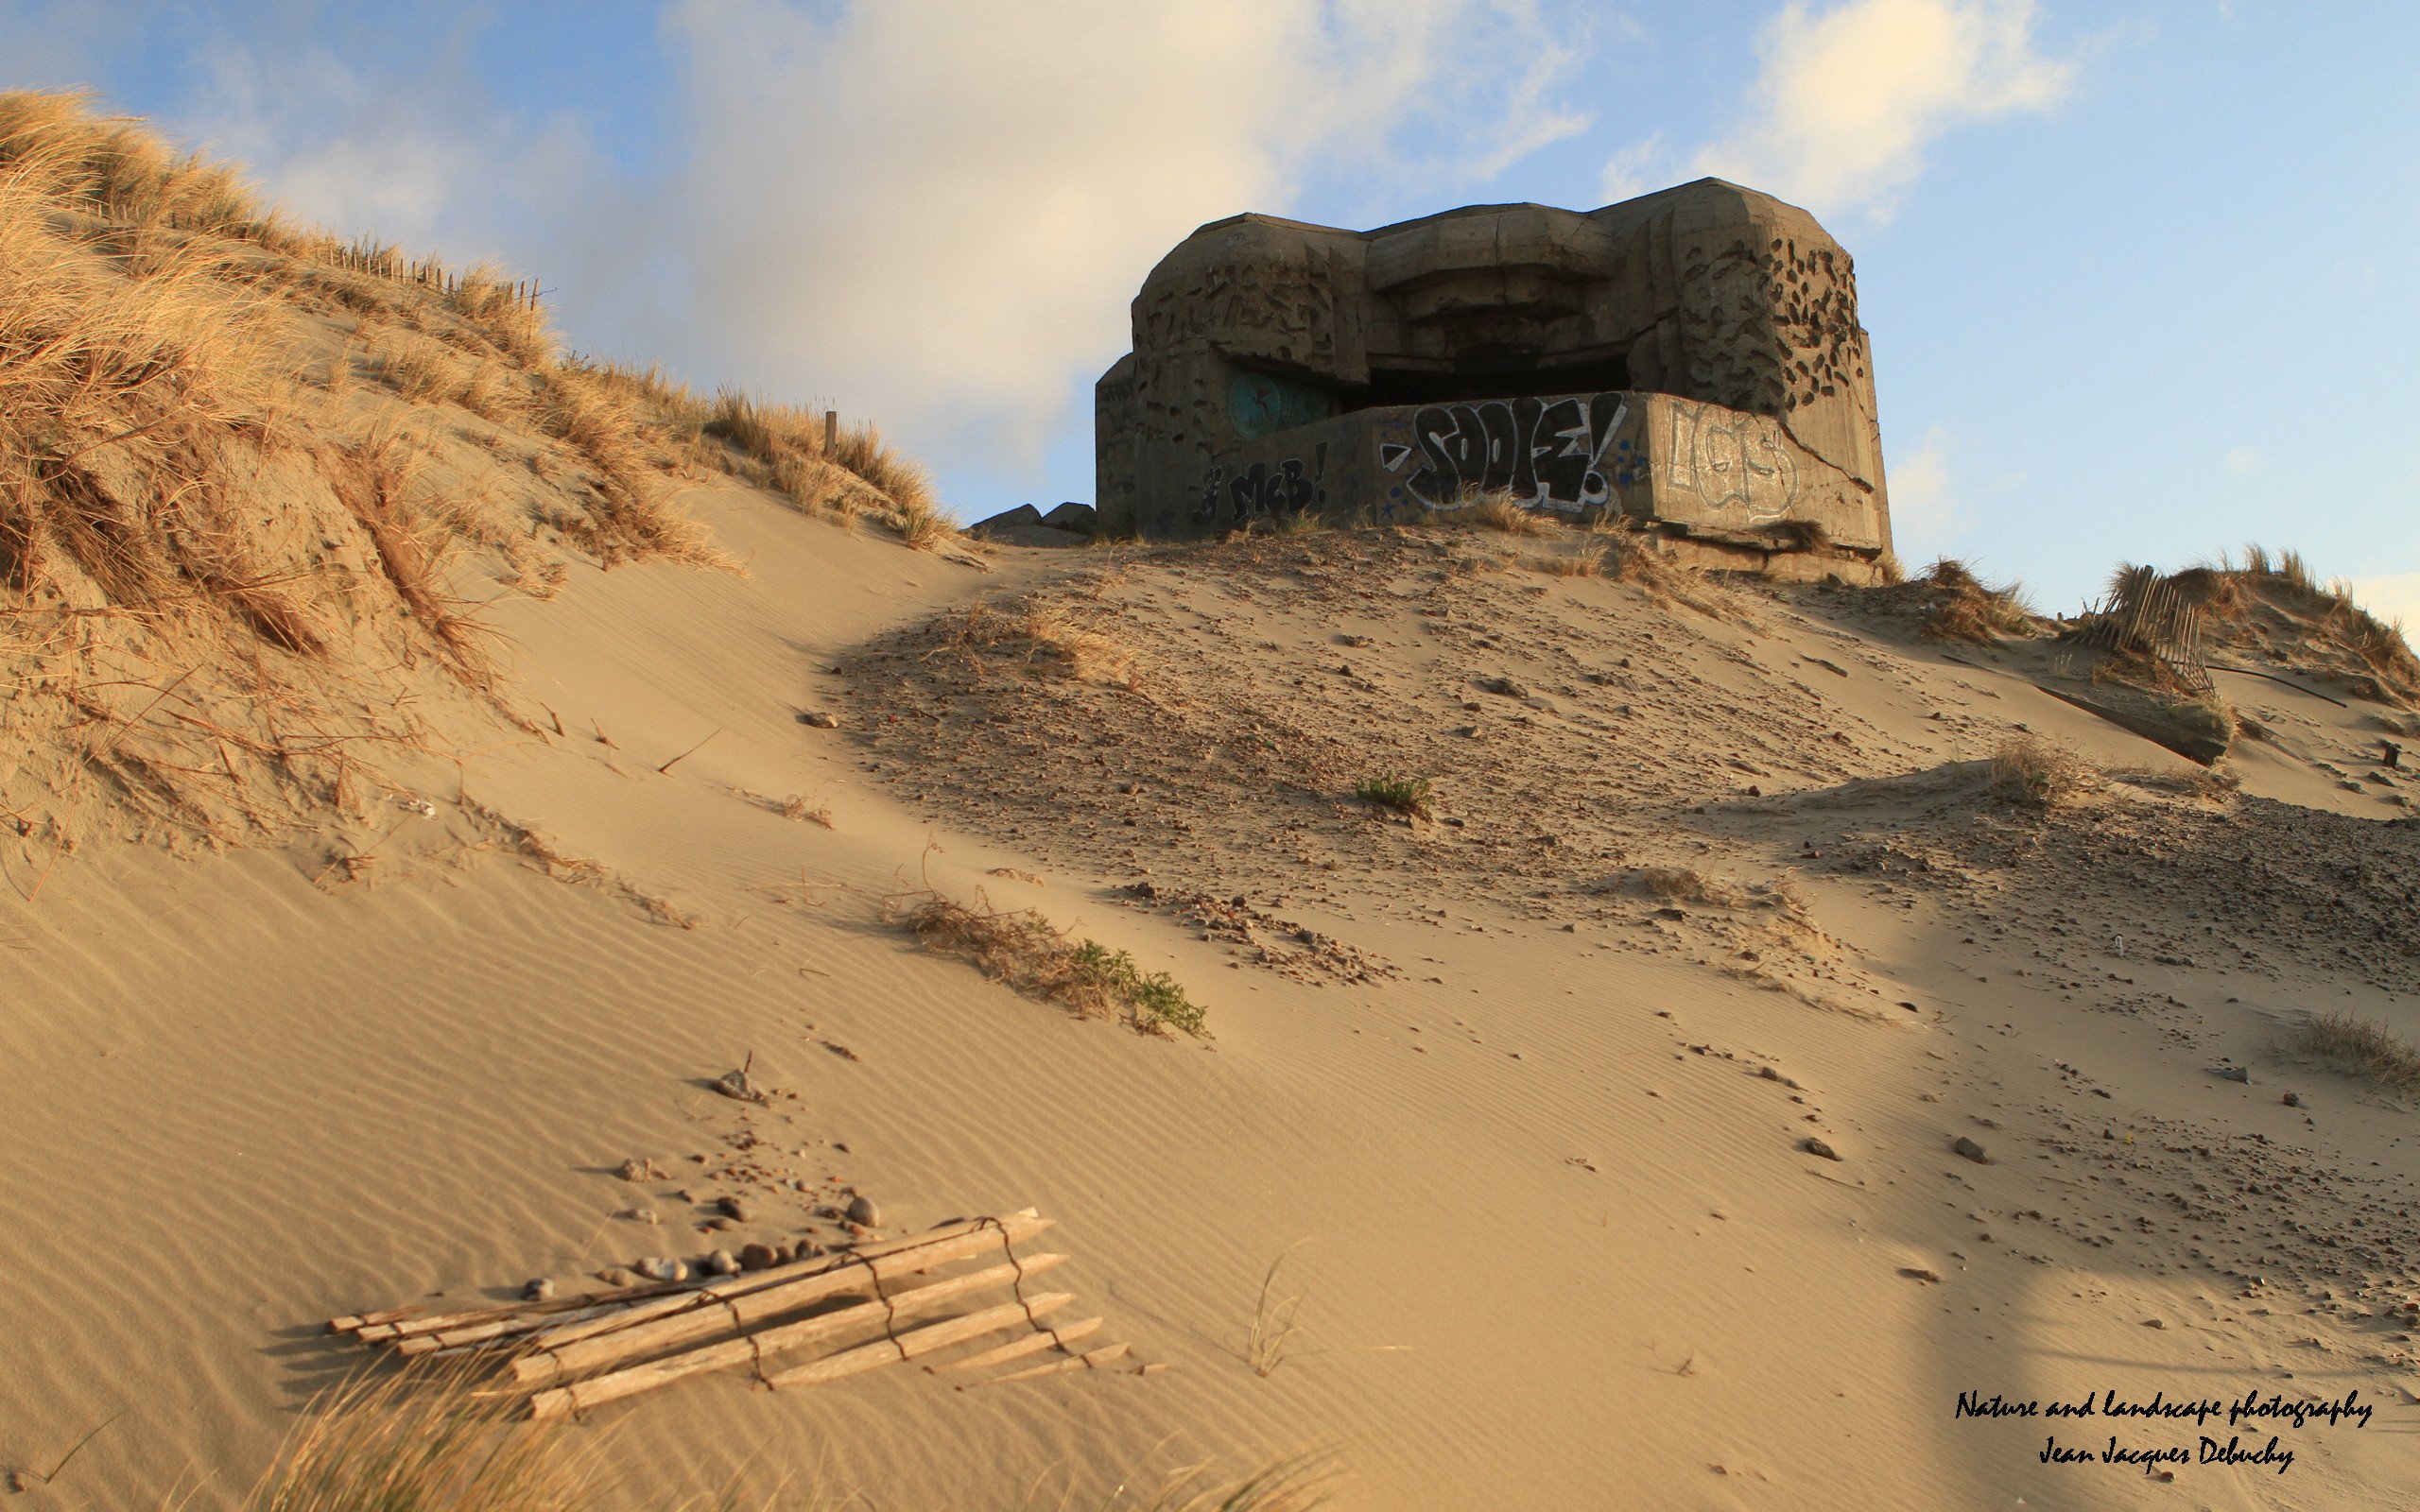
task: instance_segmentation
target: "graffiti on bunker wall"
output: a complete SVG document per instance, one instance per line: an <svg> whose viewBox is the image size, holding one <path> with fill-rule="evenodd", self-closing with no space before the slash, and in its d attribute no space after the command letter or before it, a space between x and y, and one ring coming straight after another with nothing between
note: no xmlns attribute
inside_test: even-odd
<svg viewBox="0 0 2420 1512"><path fill-rule="evenodd" d="M1677 401L1668 406L1670 431L1666 468L1668 486L1692 491L1710 512L1737 511L1742 524L1765 524L1784 517L1797 498L1799 468L1775 421L1768 418Z"/></svg>
<svg viewBox="0 0 2420 1512"><path fill-rule="evenodd" d="M1258 519L1295 514L1323 507L1328 497L1324 485L1328 442L1315 442L1308 463L1299 456L1259 461L1232 471L1215 464L1206 470L1193 512L1196 522L1215 527L1244 528Z"/></svg>
<svg viewBox="0 0 2420 1512"><path fill-rule="evenodd" d="M1256 438L1327 418L1335 413L1335 404L1330 395L1272 374L1256 371L1237 372L1231 383L1228 396L1230 420L1238 437Z"/></svg>
<svg viewBox="0 0 2420 1512"><path fill-rule="evenodd" d="M1521 503L1568 513L1604 507L1616 488L1646 480L1646 455L1616 436L1630 409L1619 392L1603 392L1589 398L1525 398L1424 406L1413 416L1409 442L1381 442L1378 461L1385 472L1401 474L1409 467L1406 488L1430 508L1455 508L1466 490L1509 490Z"/></svg>

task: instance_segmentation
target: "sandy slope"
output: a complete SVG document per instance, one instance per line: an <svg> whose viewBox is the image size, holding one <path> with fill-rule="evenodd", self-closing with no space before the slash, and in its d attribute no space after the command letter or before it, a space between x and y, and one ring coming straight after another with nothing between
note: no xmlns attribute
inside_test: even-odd
<svg viewBox="0 0 2420 1512"><path fill-rule="evenodd" d="M2353 1004L2411 1031L2419 842L2363 765L2363 717L2271 685L2245 702L2282 733L2240 761L2246 799L2193 797L2177 759L2036 691L1988 654L1917 646L1839 593L1740 594L1715 618L1623 586L1507 564L1493 538L1324 536L1173 553L1004 553L990 576L795 517L735 490L699 507L750 578L656 566L579 573L557 602L501 605L537 737L467 757L376 833L199 861L89 849L23 904L40 857L12 856L0 939L0 1205L15 1229L0 1277L0 1462L44 1467L89 1425L126 1409L30 1506L144 1506L178 1482L228 1505L309 1394L354 1362L318 1320L428 1291L467 1297L770 1232L835 1234L812 1211L862 1191L892 1232L1031 1202L1060 1218L1067 1289L1165 1371L963 1393L904 1368L803 1394L705 1382L595 1417L631 1506L786 1479L802 1505L1098 1506L1118 1482L1209 1457L1236 1469L1315 1441L1336 1448L1359 1507L2394 1506L2415 1478L2410 1208L2420 1161L2406 1109L2290 1051L2295 1011ZM924 885L1046 914L1175 974L1209 1005L1215 1041L1159 1040L1020 999L881 922L884 898ZM2240 1395L2254 1387L2376 1401L2371 1423L2285 1431L2292 1469L2042 1465L2038 1421L1954 1419L1957 1396ZM1132 672L1067 679L1012 651L954 652L931 617L1032 592L1133 657ZM2045 821L1993 801L1973 765L2018 724L2142 775ZM1264 1273L1279 1255L1305 1330L1266 1377L1240 1357ZM725 1151L747 1139L773 1175L742 1231L700 1234ZM1381 768L1437 778L1435 823L1377 815L1344 795ZM702 1088L752 1052L757 1074L799 1095L752 1113ZM1734 904L1651 895L1648 867L1735 881ZM327 863L373 841L380 860L339 884ZM673 1173L634 1188L613 1174L631 1156ZM2255 1067L2249 1086L2209 1074L2221 1056ZM2127 1443L2196 1436L2124 1425ZM783 816L794 794L833 827Z"/></svg>

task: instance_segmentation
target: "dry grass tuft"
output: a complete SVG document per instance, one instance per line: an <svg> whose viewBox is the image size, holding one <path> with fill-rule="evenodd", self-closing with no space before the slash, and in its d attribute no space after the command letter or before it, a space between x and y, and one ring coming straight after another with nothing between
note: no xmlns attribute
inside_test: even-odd
<svg viewBox="0 0 2420 1512"><path fill-rule="evenodd" d="M1164 1033L1172 1029L1207 1039L1204 1009L1188 999L1181 986L1165 973L1144 973L1128 954L1089 939L1074 942L1034 910L998 911L980 897L972 908L929 891L889 905L885 917L911 931L925 950L968 960L988 975L1028 996L1061 1005L1080 1017L1115 1016L1143 1033Z"/></svg>
<svg viewBox="0 0 2420 1512"><path fill-rule="evenodd" d="M2222 805L2233 800L2241 789L2241 778L2230 771L2196 765L2183 773L2136 767L2113 769L2109 775L2133 786L2149 791L2193 799L2200 801Z"/></svg>
<svg viewBox="0 0 2420 1512"><path fill-rule="evenodd" d="M1195 1467L1173 1474L1142 1512L1310 1512L1330 1503L1340 1476L1329 1456L1316 1452L1283 1458L1236 1482L1216 1482L1207 1466Z"/></svg>
<svg viewBox="0 0 2420 1512"><path fill-rule="evenodd" d="M828 805L817 804L803 796L790 795L778 807L778 812L786 818L811 822L828 830L836 828L834 816Z"/></svg>
<svg viewBox="0 0 2420 1512"><path fill-rule="evenodd" d="M2420 1049L2395 1035L2390 1028L2340 1010L2312 1016L2306 1025L2306 1041L2314 1051L2349 1066L2373 1080L2403 1091L2420 1091Z"/></svg>
<svg viewBox="0 0 2420 1512"><path fill-rule="evenodd" d="M1133 652L1113 638L1082 627L1074 607L1036 597L1026 599L1002 610L981 605L942 620L941 647L970 656L990 652L1015 656L1030 670L1064 679L1138 690L1144 681L1141 667Z"/></svg>
<svg viewBox="0 0 2420 1512"><path fill-rule="evenodd" d="M2034 619L2023 600L2021 587L2015 583L1995 586L1980 581L1964 563L1945 557L1938 558L1917 582L1930 593L1931 607L1922 631L1929 639L1990 645L2004 638L2031 634Z"/></svg>
<svg viewBox="0 0 2420 1512"><path fill-rule="evenodd" d="M1706 906L1734 907L1747 901L1747 893L1735 885L1685 868L1645 868L1636 872L1639 885L1652 896L1668 902L1687 902Z"/></svg>
<svg viewBox="0 0 2420 1512"><path fill-rule="evenodd" d="M869 515L896 530L906 543L917 549L933 550L956 532L939 507L924 470L883 444L878 429L869 422L839 426L827 451L824 418L801 407L760 404L728 389L697 413L700 435L723 440L752 468L756 480L792 499L804 511L831 514L846 523Z"/></svg>
<svg viewBox="0 0 2420 1512"><path fill-rule="evenodd" d="M1573 576L1599 576L1639 588L1654 602L1663 606L1679 605L1715 620L1737 621L1744 614L1738 598L1702 570L1674 562L1655 546L1652 531L1627 518L1608 516L1590 524L1586 536L1596 546L1594 570Z"/></svg>
<svg viewBox="0 0 2420 1512"><path fill-rule="evenodd" d="M1989 791L2011 803L2046 810L2066 802L2095 786L2098 775L2087 763L2071 751L2028 733L2006 738L1994 753L1989 767Z"/></svg>
<svg viewBox="0 0 2420 1512"><path fill-rule="evenodd" d="M1509 489L1479 490L1466 485L1446 517L1515 536L1540 537L1554 534L1559 529L1557 522L1544 512L1525 507Z"/></svg>
<svg viewBox="0 0 2420 1512"><path fill-rule="evenodd" d="M245 1502L246 1512L408 1512L442 1508L449 1512L579 1512L595 1504L603 1468L599 1444L579 1444L540 1425L511 1422L520 1399L486 1389L481 1376L458 1370L432 1377L415 1372L361 1377L324 1395L283 1445L269 1470Z"/></svg>

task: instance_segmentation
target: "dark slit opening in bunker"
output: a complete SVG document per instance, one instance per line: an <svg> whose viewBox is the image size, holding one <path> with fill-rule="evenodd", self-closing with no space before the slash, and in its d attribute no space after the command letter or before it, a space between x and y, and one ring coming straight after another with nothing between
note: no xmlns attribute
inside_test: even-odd
<svg viewBox="0 0 2420 1512"><path fill-rule="evenodd" d="M1368 387L1348 392L1340 407L1347 411L1366 408L1569 394L1588 394L1627 389L1631 387L1626 358L1614 356L1582 361L1546 364L1513 361L1497 364L1464 360L1450 370L1371 368Z"/></svg>

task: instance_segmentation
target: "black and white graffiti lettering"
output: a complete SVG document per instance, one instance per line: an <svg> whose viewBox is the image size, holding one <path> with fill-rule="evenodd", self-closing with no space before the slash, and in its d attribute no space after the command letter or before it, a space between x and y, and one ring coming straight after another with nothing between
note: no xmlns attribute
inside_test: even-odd
<svg viewBox="0 0 2420 1512"><path fill-rule="evenodd" d="M1605 506L1614 488L1645 480L1645 455L1613 442L1628 412L1627 401L1616 391L1587 398L1527 398L1426 406L1414 413L1410 443L1380 443L1380 467L1393 472L1417 458L1418 466L1405 486L1429 508L1453 508L1466 490L1508 489L1517 500L1532 507L1571 513Z"/></svg>
<svg viewBox="0 0 2420 1512"><path fill-rule="evenodd" d="M1709 510L1735 512L1742 524L1757 524L1783 518L1795 501L1798 489L1798 466L1773 421L1724 410L1709 415L1705 406L1676 402L1670 405L1671 426L1668 481L1675 488L1692 490Z"/></svg>
<svg viewBox="0 0 2420 1512"><path fill-rule="evenodd" d="M1298 514L1324 507L1327 497L1324 480L1328 443L1315 443L1309 463L1297 456L1270 461L1255 461L1232 472L1220 465L1207 468L1193 513L1198 523L1243 529L1258 519Z"/></svg>

